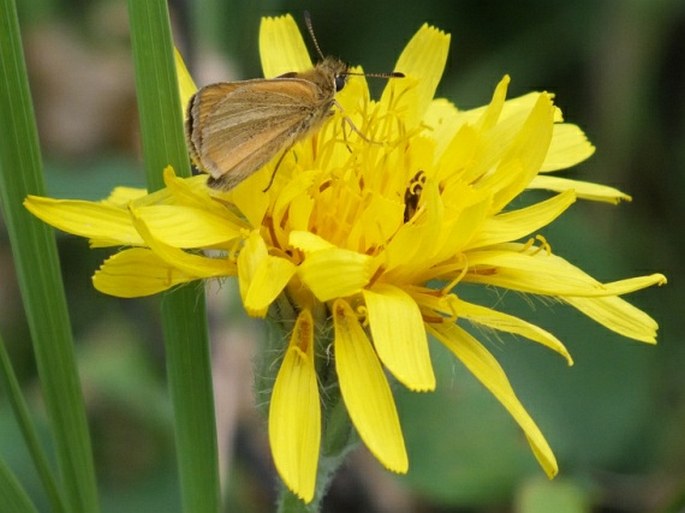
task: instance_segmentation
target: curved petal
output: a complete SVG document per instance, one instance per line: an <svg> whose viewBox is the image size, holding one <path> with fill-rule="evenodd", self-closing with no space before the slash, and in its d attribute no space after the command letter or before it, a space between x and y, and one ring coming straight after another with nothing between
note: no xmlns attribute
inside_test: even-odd
<svg viewBox="0 0 685 513"><path fill-rule="evenodd" d="M196 276L184 272L168 264L151 250L144 248L134 248L118 252L107 259L95 273L92 278L94 288L103 293L117 297L126 298L142 297L156 294L169 289L177 285L196 280Z"/></svg>
<svg viewBox="0 0 685 513"><path fill-rule="evenodd" d="M145 223L153 236L169 245L179 248L202 248L212 247L227 243L240 237L242 228L232 224L225 218L205 209L196 208L177 205L153 205L136 209L137 214Z"/></svg>
<svg viewBox="0 0 685 513"><path fill-rule="evenodd" d="M314 362L314 328L312 316L309 310L303 310L298 317L290 341L276 379L271 397L269 411L269 441L275 465L284 482L290 490L307 503L311 501L314 495L321 435L321 414L316 372Z"/></svg>
<svg viewBox="0 0 685 513"><path fill-rule="evenodd" d="M427 324L428 330L450 350L469 370L501 403L523 430L536 458L548 476L553 478L558 472L558 467L555 457L544 436L518 399L515 394L504 371L491 354L473 337L455 324L450 322L435 324Z"/></svg>
<svg viewBox="0 0 685 513"><path fill-rule="evenodd" d="M465 249L482 247L516 240L529 235L549 224L559 216L576 201L575 191L568 190L551 198L521 209L511 211L487 218L480 228L475 238L468 243Z"/></svg>
<svg viewBox="0 0 685 513"><path fill-rule="evenodd" d="M283 290L296 272L296 267L293 263L286 259L270 255L268 255L256 269L253 275L246 295L244 298L244 306L246 310L251 316L262 317L266 315L269 305L274 301Z"/></svg>
<svg viewBox="0 0 685 513"><path fill-rule="evenodd" d="M265 78L272 78L290 72L300 72L310 70L313 66L303 39L295 21L290 14L278 17L266 17L261 20L259 40L259 49L263 73Z"/></svg>
<svg viewBox="0 0 685 513"><path fill-rule="evenodd" d="M387 106L392 103L392 98L402 94L408 86L416 88L417 92L416 114L419 118L423 116L432 100L445 67L450 41L450 35L434 27L424 24L408 43L399 58L394 70L403 73L408 79L397 79L389 80L381 98L381 104Z"/></svg>
<svg viewBox="0 0 685 513"><path fill-rule="evenodd" d="M580 128L576 125L565 123L554 124L554 127L549 149L541 168L542 173L571 167L589 158L595 151L595 147L588 141L586 136Z"/></svg>
<svg viewBox="0 0 685 513"><path fill-rule="evenodd" d="M525 252L523 244L509 244L497 246L490 250L476 251L468 253L469 271L465 277L465 281L487 284L524 292L556 296L602 296L611 295L610 291L602 284L562 258L539 250L535 253Z"/></svg>
<svg viewBox="0 0 685 513"><path fill-rule="evenodd" d="M144 243L131 221L131 217L127 209L117 207L102 203L78 200L61 200L29 195L24 202L24 206L34 215L52 226L68 233L88 238L97 239L103 247L107 245L140 245Z"/></svg>
<svg viewBox="0 0 685 513"><path fill-rule="evenodd" d="M181 249L173 247L154 237L145 223L139 216L136 209L130 208L133 224L142 237L145 242L156 255L169 265L174 267L189 275L194 275L197 279L227 276L234 275L236 271L235 263L229 260L228 257L212 258L186 252Z"/></svg>
<svg viewBox="0 0 685 513"><path fill-rule="evenodd" d="M419 391L435 390L435 381L422 317L418 306L412 297L402 290L389 284L376 284L370 289L362 290L367 310L368 320L374 344L379 357L383 363L399 381L412 390Z"/></svg>
<svg viewBox="0 0 685 513"><path fill-rule="evenodd" d="M579 198L595 201L617 204L621 201L631 201L632 197L615 188L595 183L545 175L538 175L527 185L526 189L541 189L562 192L568 190L573 190Z"/></svg>
<svg viewBox="0 0 685 513"><path fill-rule="evenodd" d="M485 177L477 183L479 188L491 188L494 193L492 210L498 212L525 188L538 173L548 151L553 125L554 106L549 95L541 94L522 127L503 156L500 164L494 173Z"/></svg>
<svg viewBox="0 0 685 513"><path fill-rule="evenodd" d="M250 316L261 317L266 315L269 306L282 291L295 273L296 268L293 263L283 258L269 255L266 244L256 229L250 235L246 241L237 259L237 268L240 291L244 307Z"/></svg>
<svg viewBox="0 0 685 513"><path fill-rule="evenodd" d="M368 284L377 267L376 261L370 256L341 248L333 247L308 254L303 262L297 269L298 274L302 280L319 300L323 302L339 297L346 297L359 292L362 288Z"/></svg>
<svg viewBox="0 0 685 513"><path fill-rule="evenodd" d="M361 438L372 453L386 468L395 472L405 473L408 468L408 459L393 397L382 368L365 333L348 303L343 300L336 300L333 306L333 318L335 333L335 362L342 396L350 416Z"/></svg>
<svg viewBox="0 0 685 513"><path fill-rule="evenodd" d="M522 336L536 342L553 350L563 356L569 365L573 365L573 361L569 352L560 340L550 333L536 325L527 322L517 317L482 306L466 302L454 297L453 302L454 310L458 313L459 317L476 324L497 330Z"/></svg>
<svg viewBox="0 0 685 513"><path fill-rule="evenodd" d="M172 166L167 166L163 172L165 188L149 195L153 196L163 191L170 197L165 201L140 203L136 206L147 206L161 204L176 204L204 210L224 219L227 224L248 228L247 224L222 202L216 200L211 193L216 191L207 187L206 175L198 175L185 178L176 176Z"/></svg>
<svg viewBox="0 0 685 513"><path fill-rule="evenodd" d="M656 336L658 328L657 322L647 314L621 298L617 297L587 298L575 297L564 297L563 300L600 324L615 332L632 339L652 344L656 343Z"/></svg>
<svg viewBox="0 0 685 513"><path fill-rule="evenodd" d="M469 270L464 281L482 283L525 292L555 296L592 297L602 297L620 295L628 293L657 284L665 284L665 276L658 274L638 277L607 283L601 283L563 258L546 252L539 248L529 248L522 244L513 243L499 245L489 250L473 251L468 254Z"/></svg>

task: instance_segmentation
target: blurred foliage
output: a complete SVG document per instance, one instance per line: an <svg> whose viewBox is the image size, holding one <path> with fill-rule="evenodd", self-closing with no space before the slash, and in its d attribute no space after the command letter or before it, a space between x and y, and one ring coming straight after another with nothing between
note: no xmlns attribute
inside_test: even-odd
<svg viewBox="0 0 685 513"><path fill-rule="evenodd" d="M479 332L505 367L517 392L547 436L560 462L561 477L548 484L512 419L453 358L433 343L439 389L431 395L395 389L412 462L409 475L394 479L361 456L355 457L333 486L325 511L505 512L677 512L685 501L685 348L680 330L685 307L682 284L685 239L676 235L685 218L685 66L685 3L680 0L607 0L494 2L425 0L320 2L304 1L197 0L172 2L177 39L200 82L260 76L257 42L259 16L291 12L296 18L309 9L322 50L374 71L390 71L403 46L424 21L452 33L451 56L438 92L465 109L486 103L502 74L512 75L511 96L542 89L552 91L567 120L581 125L598 149L594 157L570 172L573 177L610 184L632 194L635 201L615 207L581 201L543 233L555 250L603 281L658 271L668 275L669 286L641 292L628 299L654 316L661 326L657 348L623 340L562 305L495 291L469 290L464 292L542 325L567 343L576 363L569 369L560 358L526 341ZM24 0L19 5L46 161L49 193L62 197L103 198L115 184L142 185L124 1ZM178 511L173 446L159 332L158 299L119 300L96 294L89 278L107 253L88 250L86 242L61 236L61 255L89 406L104 511ZM272 510L273 475L263 428L255 428L253 414L236 406L237 421L225 440L231 511L259 512ZM0 324L38 422L45 422L4 232L0 236ZM0 452L46 511L37 482L4 401L0 395ZM217 396L218 410L236 401L234 397ZM218 326L225 313L221 305L213 318ZM217 336L217 350L226 343Z"/></svg>

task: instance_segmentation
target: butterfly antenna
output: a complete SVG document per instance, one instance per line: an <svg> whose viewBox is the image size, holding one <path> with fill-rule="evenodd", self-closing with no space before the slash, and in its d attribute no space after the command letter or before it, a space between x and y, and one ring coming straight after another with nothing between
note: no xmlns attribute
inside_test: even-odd
<svg viewBox="0 0 685 513"><path fill-rule="evenodd" d="M322 60L326 59L321 50L315 35L312 24L311 17L309 12L305 10L304 13L305 23L308 30L313 41L316 50Z"/></svg>

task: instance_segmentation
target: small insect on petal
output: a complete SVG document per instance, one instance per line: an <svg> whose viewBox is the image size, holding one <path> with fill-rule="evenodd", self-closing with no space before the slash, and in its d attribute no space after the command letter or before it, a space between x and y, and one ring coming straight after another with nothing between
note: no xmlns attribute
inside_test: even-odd
<svg viewBox="0 0 685 513"><path fill-rule="evenodd" d="M348 65L335 57L323 57L313 32L308 14L306 23L321 60L314 68L303 72L289 72L273 78L211 84L199 89L189 102L185 127L187 143L192 161L199 169L209 174L208 186L222 190L230 190L280 155L267 189L270 185L285 153L297 142L319 129L332 113L336 93L344 88L348 74ZM371 75L385 78L402 77L401 73Z"/></svg>

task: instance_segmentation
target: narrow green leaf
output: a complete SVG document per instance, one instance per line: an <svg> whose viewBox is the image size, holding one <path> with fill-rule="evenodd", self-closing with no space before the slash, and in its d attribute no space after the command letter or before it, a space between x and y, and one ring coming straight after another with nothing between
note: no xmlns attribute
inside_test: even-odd
<svg viewBox="0 0 685 513"><path fill-rule="evenodd" d="M2 337L0 334L0 379L3 383L11 406L29 451L50 501L51 506L54 513L65 513L66 509L47 457L41 445L34 425L30 417L28 408L25 402Z"/></svg>
<svg viewBox="0 0 685 513"><path fill-rule="evenodd" d="M54 235L51 229L33 217L23 208L22 203L27 194L44 194L42 165L33 109L31 101L14 0L0 0L0 115L0 197L3 215L9 234L16 270L32 338L41 385L50 420L65 497L70 513L93 513L99 510L89 433L87 427L85 410L78 376L70 323L68 316Z"/></svg>
<svg viewBox="0 0 685 513"><path fill-rule="evenodd" d="M175 430L183 507L185 513L210 513L219 511L219 483L217 459L217 444L204 293L202 288L189 286L175 290L164 297L162 311L169 384L174 410ZM143 150L149 188L155 190L163 186L162 169L171 164L179 176L189 176L190 168L184 137L167 6L166 0L128 0Z"/></svg>
<svg viewBox="0 0 685 513"><path fill-rule="evenodd" d="M0 460L0 511L3 513L37 513L37 510L24 490L6 465L4 461Z"/></svg>

